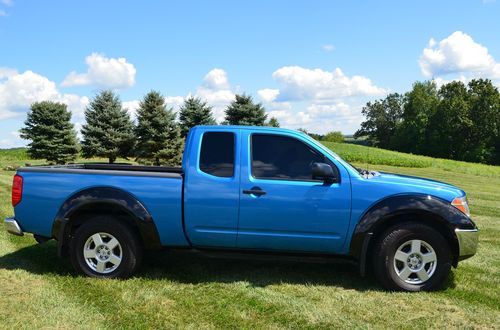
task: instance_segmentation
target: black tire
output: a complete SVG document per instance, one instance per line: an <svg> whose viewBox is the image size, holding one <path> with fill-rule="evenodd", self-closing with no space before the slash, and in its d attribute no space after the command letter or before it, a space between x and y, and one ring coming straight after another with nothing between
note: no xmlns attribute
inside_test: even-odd
<svg viewBox="0 0 500 330"><path fill-rule="evenodd" d="M138 268L142 259L142 247L134 230L123 221L107 216L96 216L86 220L84 223L77 228L70 243L70 256L71 262L76 271L87 276L101 278L127 278ZM100 261L104 259L91 258L87 259L84 255L84 250L92 236L97 233L103 233L108 235L101 236L104 244L106 239L110 242L110 237L114 237L119 243L114 250L107 253L114 253L119 250L120 260L117 266L110 261ZM100 272L92 268L90 264L96 264L100 262L104 262L107 269ZM98 245L91 241L90 245L93 251L98 249Z"/></svg>
<svg viewBox="0 0 500 330"><path fill-rule="evenodd" d="M373 259L373 267L375 276L380 283L388 290L406 291L430 291L440 289L448 276L451 268L451 253L449 245L445 238L435 229L426 225L412 222L409 222L391 227L382 234L376 242ZM401 248L401 252L409 247L407 244L413 240L420 241L423 251L430 251L426 249L430 246L434 251L437 261L426 264L421 263L415 264L415 261L421 260L418 255L410 261L410 257L414 256L411 243L406 264L398 259L396 255L397 250ZM425 271L432 274L426 281L422 279L420 274L416 274L416 269L422 271L423 266ZM404 275L398 276L398 271L403 275L403 268L408 268L408 271L413 271L407 279L403 281Z"/></svg>

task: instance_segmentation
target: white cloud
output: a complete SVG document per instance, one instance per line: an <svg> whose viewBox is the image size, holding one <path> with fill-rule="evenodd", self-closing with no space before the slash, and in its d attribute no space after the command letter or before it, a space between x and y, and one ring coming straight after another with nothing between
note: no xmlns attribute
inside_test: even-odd
<svg viewBox="0 0 500 330"><path fill-rule="evenodd" d="M359 75L346 76L339 67L331 72L320 69L310 69L297 66L287 66L274 71L273 77L280 87L279 89L261 89L257 93L269 111L268 114L277 118L283 127L296 128L304 128L312 132L323 134L329 131L338 130L344 133L352 133L356 131L363 119L361 112L362 105L369 97L387 94L387 90L377 86L367 77Z"/></svg>
<svg viewBox="0 0 500 330"><path fill-rule="evenodd" d="M0 119L15 118L25 114L33 102L44 101L46 100L66 103L69 109L77 118L82 116L83 110L88 103L88 98L72 94L61 94L58 90L54 82L43 76L29 70L19 74L15 70L3 68L3 73L8 72L8 75L4 75L0 82Z"/></svg>
<svg viewBox="0 0 500 330"><path fill-rule="evenodd" d="M338 67L332 72L325 71L321 69L309 69L298 66L287 66L279 69L273 73L273 77L282 87L279 91L279 95L276 99L280 101L299 100L319 100L332 99L340 97L370 95L382 95L387 92L382 88L376 86L366 77L357 75L350 77L346 76Z"/></svg>
<svg viewBox="0 0 500 330"><path fill-rule="evenodd" d="M210 70L204 78L202 85L196 90L195 96L201 98L213 107L214 115L217 121L222 121L224 118L224 108L235 98L235 94L231 88L227 74L224 70L217 68Z"/></svg>
<svg viewBox="0 0 500 330"><path fill-rule="evenodd" d="M1 0L0 2L5 5L8 6L9 6L13 5L13 1L11 0Z"/></svg>
<svg viewBox="0 0 500 330"><path fill-rule="evenodd" d="M122 107L127 110L133 121L134 120L135 120L137 115L137 111L139 107L140 103L140 101L138 100L129 100L131 101L126 101L122 102Z"/></svg>
<svg viewBox="0 0 500 330"><path fill-rule="evenodd" d="M81 96L73 94L62 94L57 101L63 103L67 105L69 110L72 112L74 121L79 121L83 120L85 108L86 108L90 101L87 96Z"/></svg>
<svg viewBox="0 0 500 330"><path fill-rule="evenodd" d="M133 86L135 82L136 69L133 64L127 62L126 58L108 58L101 54L97 53L93 53L86 57L85 61L88 67L86 73L78 73L73 71L65 78L61 84L61 86L65 87L85 85L93 85L108 88L121 88Z"/></svg>
<svg viewBox="0 0 500 330"><path fill-rule="evenodd" d="M361 106L351 105L340 101L332 103L312 103L308 105L304 111L294 111L291 104L285 103L284 108L278 109L274 109L275 104L270 107L271 111L268 112L269 117L276 117L279 121L282 127L292 128L293 129L304 128L309 131L315 133L324 134L330 131L340 131L346 134L355 132L358 128L363 119L361 112Z"/></svg>
<svg viewBox="0 0 500 330"><path fill-rule="evenodd" d="M311 123L312 119L310 115L305 112L301 111L297 112L293 112L285 110L273 110L268 112L268 116L269 118L273 117L277 118L280 123L282 127L292 128L296 129L306 127Z"/></svg>
<svg viewBox="0 0 500 330"><path fill-rule="evenodd" d="M165 99L167 106L173 108L173 110L177 112L180 107L183 103L185 98L181 96L166 96Z"/></svg>
<svg viewBox="0 0 500 330"><path fill-rule="evenodd" d="M0 148L5 149L22 147L26 145L26 142L22 139L20 138L19 133L20 132L15 131L11 131L9 137L2 139L0 139Z"/></svg>
<svg viewBox="0 0 500 330"><path fill-rule="evenodd" d="M272 102L276 99L279 94L279 90L277 89L271 89L268 88L257 91L257 92L259 96L263 102Z"/></svg>
<svg viewBox="0 0 500 330"><path fill-rule="evenodd" d="M228 79L227 74L224 70L217 68L215 68L208 72L204 78L204 86L209 89L228 89L229 87L229 83Z"/></svg>
<svg viewBox="0 0 500 330"><path fill-rule="evenodd" d="M420 57L419 62L421 70L424 76L429 77L450 74L466 74L472 76L496 79L500 79L500 64L497 63L486 47L474 41L472 37L460 31L456 31L446 38L438 42L431 38L428 45L423 51Z"/></svg>
<svg viewBox="0 0 500 330"><path fill-rule="evenodd" d="M322 49L327 52L331 52L331 51L335 50L335 46L331 44L324 44L326 45L322 45Z"/></svg>
<svg viewBox="0 0 500 330"><path fill-rule="evenodd" d="M5 67L0 67L0 80L7 78L8 78L17 74L18 73L17 70L11 68Z"/></svg>

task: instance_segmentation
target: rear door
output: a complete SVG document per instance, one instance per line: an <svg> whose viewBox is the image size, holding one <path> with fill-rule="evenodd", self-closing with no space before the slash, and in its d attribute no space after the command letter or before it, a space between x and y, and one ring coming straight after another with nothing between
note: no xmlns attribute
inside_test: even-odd
<svg viewBox="0 0 500 330"><path fill-rule="evenodd" d="M342 165L337 166L334 162L297 135L264 134L245 130L242 134L242 159L240 211L238 238L238 247L251 249L330 253L337 253L341 251L349 225L351 192L349 175ZM330 164L339 178L338 183L326 184L312 178L311 165L315 162L324 162Z"/></svg>
<svg viewBox="0 0 500 330"><path fill-rule="evenodd" d="M186 146L190 150L189 157L184 167L186 172L184 186L184 226L187 236L192 244L199 247L215 247L232 248L236 246L239 202L239 175L240 171L239 142L240 130L211 129L209 132L202 129L195 129L190 139L198 144Z"/></svg>

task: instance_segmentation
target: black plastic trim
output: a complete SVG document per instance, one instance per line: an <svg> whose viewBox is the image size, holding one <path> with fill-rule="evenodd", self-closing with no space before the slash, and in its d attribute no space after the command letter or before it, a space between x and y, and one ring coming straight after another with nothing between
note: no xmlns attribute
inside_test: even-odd
<svg viewBox="0 0 500 330"><path fill-rule="evenodd" d="M138 176L161 177L182 179L182 168L178 167L148 166L129 165L117 164L73 164L71 165L43 166L20 167L16 172L42 172L57 173L80 174L96 174L122 176Z"/></svg>
<svg viewBox="0 0 500 330"><path fill-rule="evenodd" d="M463 229L476 229L477 227L471 219L453 206L448 201L430 195L418 194L413 195L399 195L391 196L380 201L367 210L357 225L353 233L350 248L350 255L361 262L365 262L366 258L367 248L366 240L371 238L371 233L374 233L378 227L397 216L401 216L407 214L427 216L432 215L438 222L449 230L448 235L455 237L454 229L458 228ZM365 267L363 264L359 267Z"/></svg>
<svg viewBox="0 0 500 330"><path fill-rule="evenodd" d="M69 236L72 222L72 215L83 209L89 209L96 208L104 206L109 207L114 207L128 214L133 222L132 224L137 228L142 239L145 248L155 249L161 247L159 235L156 227L151 216L142 203L137 200L134 196L127 192L116 188L108 187L93 187L76 193L67 199L60 208L55 218L52 230L52 237L58 240L58 254L63 255Z"/></svg>

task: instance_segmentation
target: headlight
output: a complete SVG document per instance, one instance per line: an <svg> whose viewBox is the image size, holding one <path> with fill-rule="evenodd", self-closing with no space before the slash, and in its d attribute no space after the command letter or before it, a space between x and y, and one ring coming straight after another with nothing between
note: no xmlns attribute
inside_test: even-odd
<svg viewBox="0 0 500 330"><path fill-rule="evenodd" d="M454 199L451 203L454 207L458 209L466 215L470 217L470 212L467 199L465 195L464 197L458 197Z"/></svg>

